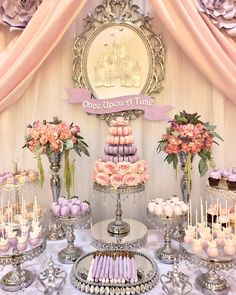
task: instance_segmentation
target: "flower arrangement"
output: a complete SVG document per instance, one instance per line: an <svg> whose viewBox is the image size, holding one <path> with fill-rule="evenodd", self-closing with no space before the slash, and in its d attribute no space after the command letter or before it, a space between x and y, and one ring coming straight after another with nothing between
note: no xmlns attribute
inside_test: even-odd
<svg viewBox="0 0 236 295"><path fill-rule="evenodd" d="M181 153L185 153L189 156L187 156L186 170L188 178L188 189L190 192L190 181L191 165L191 161L194 155L198 154L200 158L198 166L199 172L202 177L208 170L208 164L212 167L214 167L214 163L212 153L212 149L213 143L219 144L213 140L216 138L224 140L215 132L216 126L210 125L208 122L204 123L200 120L200 116L196 113L192 114L189 114L184 111L179 114L180 115L175 115L173 121L170 121L170 125L167 129L167 132L162 137L157 148L157 152L163 151L167 153L167 155L165 159L169 164L172 163L175 170L177 168L178 160L178 155Z"/></svg>
<svg viewBox="0 0 236 295"><path fill-rule="evenodd" d="M0 23L6 25L10 26L10 29L13 30L17 29L18 30L23 30L27 25L42 2L42 0L0 0Z"/></svg>
<svg viewBox="0 0 236 295"><path fill-rule="evenodd" d="M60 120L55 116L52 122L42 121L36 121L31 125L27 126L29 130L25 138L26 143L23 148L27 147L30 151L34 153L37 159L37 163L39 172L39 179L42 186L44 182L44 172L41 159L41 155L44 154L50 158L53 154L57 154L64 153L65 163L64 177L65 181L65 186L69 197L70 195L70 190L73 180L73 176L75 168L73 160L70 164L69 157L69 153L73 148L80 157L82 153L89 157L88 146L84 139L80 134L80 127L71 123L70 125Z"/></svg>
<svg viewBox="0 0 236 295"><path fill-rule="evenodd" d="M110 161L106 162L101 162L103 161L99 160L95 162L94 175L94 181L99 184L103 186L111 186L115 188L126 186L136 186L141 183L148 181L147 165L144 160L140 160L134 163L126 162L122 162L114 163Z"/></svg>

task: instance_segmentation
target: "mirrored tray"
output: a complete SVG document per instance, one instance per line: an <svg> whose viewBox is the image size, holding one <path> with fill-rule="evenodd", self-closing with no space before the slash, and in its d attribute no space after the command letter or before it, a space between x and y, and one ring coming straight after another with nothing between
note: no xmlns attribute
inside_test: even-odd
<svg viewBox="0 0 236 295"><path fill-rule="evenodd" d="M136 294L147 292L153 288L157 283L159 279L159 271L154 261L149 257L141 253L137 252L133 252L137 263L138 275L138 282L132 284L128 283L122 284L101 283L89 282L87 280L87 276L91 261L95 252L93 252L85 255L77 260L74 265L71 274L71 282L75 288L83 292L94 294L121 294L125 295Z"/></svg>

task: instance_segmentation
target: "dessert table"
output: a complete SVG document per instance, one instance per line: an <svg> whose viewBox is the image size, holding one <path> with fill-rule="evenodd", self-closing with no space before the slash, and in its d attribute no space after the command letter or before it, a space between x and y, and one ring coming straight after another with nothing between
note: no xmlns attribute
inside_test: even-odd
<svg viewBox="0 0 236 295"><path fill-rule="evenodd" d="M66 246L66 240L62 240L60 241L48 241L48 246L46 252L39 257L34 259L34 260L24 264L25 268L30 270L37 274L43 270L47 267L47 261L50 255L52 256L55 263L59 267L67 272L67 277L66 284L60 294L64 295L85 294L81 292L74 288L70 282L70 274L72 267L71 263L70 265L60 264L57 259L57 255L60 250ZM144 249L139 250L153 258L155 250L163 245L163 231L151 230L148 233L148 242ZM76 239L75 244L78 244L85 253L90 252L95 250L90 244L92 239L90 234L90 230L75 230ZM190 281L194 286L194 280L197 275L204 269L196 265L192 265L187 262L183 261L180 264L180 270L190 277ZM236 283L235 279L236 275L236 270L230 270L226 272L223 271L219 273L227 279L231 286L231 290L229 294L230 295L236 294ZM42 294L37 288L37 280L35 280L31 286L24 290L12 293L13 294L23 294L27 295L36 294ZM160 280L155 288L148 292L148 294L153 295L162 295L166 294L162 290ZM172 266L163 264L155 260L159 269L160 274L166 274L168 270L172 270ZM9 267L0 268L0 274L1 278L8 270L9 272ZM202 293L197 291L194 287L190 295L201 295ZM11 293L0 290L0 295L9 294Z"/></svg>

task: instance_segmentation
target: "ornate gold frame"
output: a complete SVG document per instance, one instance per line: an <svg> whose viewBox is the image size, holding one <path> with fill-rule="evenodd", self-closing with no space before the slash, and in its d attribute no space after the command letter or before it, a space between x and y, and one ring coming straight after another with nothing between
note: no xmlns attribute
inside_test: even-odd
<svg viewBox="0 0 236 295"><path fill-rule="evenodd" d="M151 19L148 15L144 15L138 6L134 4L132 0L104 0L103 3L97 6L92 14L88 14L86 18L83 32L79 35L75 37L74 46L74 52L72 72L72 80L75 87L90 89L94 98L96 98L93 87L90 83L87 75L85 62L89 46L96 36L105 29L110 26L119 25L125 26L135 31L144 43L150 56L149 57L150 61L148 79L145 86L140 94L154 95L162 90L162 82L165 77L165 55L166 51L160 34L156 35L152 30L151 25ZM139 117L142 111L136 110L137 111L126 112L122 112L122 115L126 115L132 119ZM111 115L102 115L101 118L110 120Z"/></svg>

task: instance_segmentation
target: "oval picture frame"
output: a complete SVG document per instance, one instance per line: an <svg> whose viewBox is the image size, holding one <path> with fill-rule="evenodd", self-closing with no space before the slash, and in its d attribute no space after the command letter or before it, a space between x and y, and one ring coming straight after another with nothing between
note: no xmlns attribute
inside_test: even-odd
<svg viewBox="0 0 236 295"><path fill-rule="evenodd" d="M79 35L75 37L72 73L72 79L74 87L85 88L91 91L93 98L98 99L106 99L123 96L134 95L148 95L152 96L162 90L162 82L165 77L165 55L166 51L160 34L156 35L152 30L150 17L141 13L140 7L128 0L105 1L96 7L93 14L89 14L85 20L84 31ZM139 110L125 111L120 114L133 119L140 116L143 112ZM110 114L100 115L101 119L109 120L118 114Z"/></svg>

